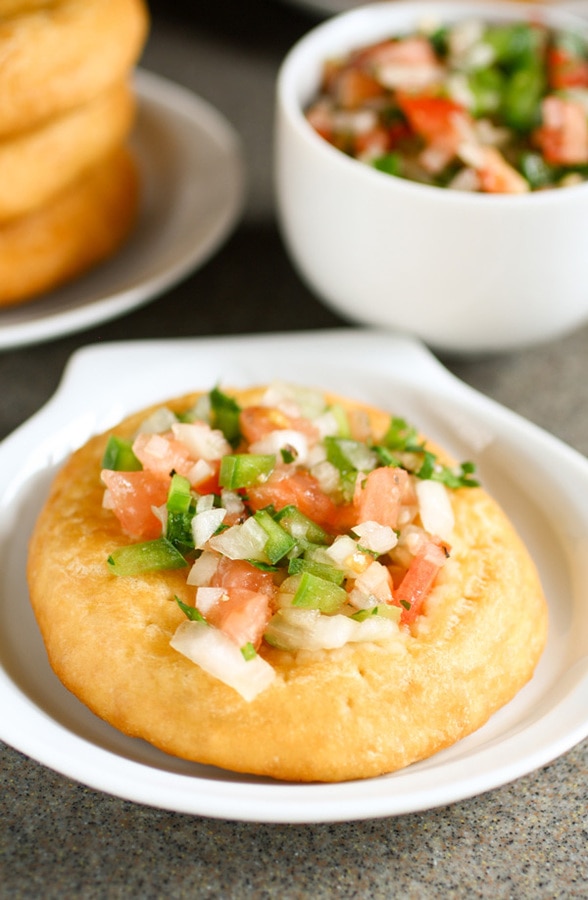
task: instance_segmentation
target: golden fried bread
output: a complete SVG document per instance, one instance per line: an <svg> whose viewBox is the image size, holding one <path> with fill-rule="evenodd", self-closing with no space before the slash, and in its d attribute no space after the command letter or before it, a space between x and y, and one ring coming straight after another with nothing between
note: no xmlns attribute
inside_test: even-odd
<svg viewBox="0 0 588 900"><path fill-rule="evenodd" d="M123 80L137 61L147 35L148 13L144 0L0 0L0 136L5 137L36 127L51 118L90 101L108 88Z"/></svg>
<svg viewBox="0 0 588 900"><path fill-rule="evenodd" d="M134 122L136 104L133 92L127 82L119 82L89 102L47 122L41 127L21 133L16 138L0 140L0 170L3 176L0 182L0 223L25 215L49 203L58 193L81 177L86 171L110 155L124 143L130 132Z"/></svg>
<svg viewBox="0 0 588 900"><path fill-rule="evenodd" d="M96 436L73 455L57 476L31 539L28 571L31 599L53 669L65 685L99 716L124 733L144 739L172 755L237 771L296 781L338 781L386 774L433 754L479 728L530 679L545 644L547 621L546 605L535 566L517 534L497 504L478 486L450 491L455 523L450 556L417 618L385 641L347 644L337 649L289 651L262 643L257 653L275 669L275 679L250 702L171 647L170 640L185 618L173 596L191 605L195 589L187 584L185 569L118 577L110 572L105 560L122 544L132 543L109 508L104 508L100 471L107 435ZM148 411L131 416L115 430L117 435L132 437ZM390 416L380 411L362 408L369 416L374 434L383 434ZM264 391L232 392L242 406L258 402ZM197 398L194 394L167 404L176 411L189 409ZM358 404L338 400L348 413L358 411Z"/></svg>
<svg viewBox="0 0 588 900"><path fill-rule="evenodd" d="M131 231L138 213L140 179L135 159L127 149L120 148L93 167L43 207L0 226L0 307L19 303L52 289L82 274L117 251Z"/></svg>

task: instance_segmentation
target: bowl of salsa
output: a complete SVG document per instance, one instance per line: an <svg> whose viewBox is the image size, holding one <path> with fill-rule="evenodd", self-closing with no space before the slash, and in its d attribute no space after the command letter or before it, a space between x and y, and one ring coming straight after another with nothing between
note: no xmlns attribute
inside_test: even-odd
<svg viewBox="0 0 588 900"><path fill-rule="evenodd" d="M331 18L311 31L294 46L282 64L277 83L275 170L279 222L287 248L301 276L324 301L351 320L413 332L440 349L471 352L505 350L552 339L582 324L588 318L588 259L582 234L588 226L588 24L558 8L513 4L381 2Z"/></svg>

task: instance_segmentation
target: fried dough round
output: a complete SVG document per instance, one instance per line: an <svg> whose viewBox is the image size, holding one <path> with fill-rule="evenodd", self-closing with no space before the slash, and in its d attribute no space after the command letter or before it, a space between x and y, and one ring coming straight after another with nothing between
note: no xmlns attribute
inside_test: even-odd
<svg viewBox="0 0 588 900"><path fill-rule="evenodd" d="M0 141L0 223L25 215L48 203L63 189L79 179L84 172L111 153L127 139L134 121L136 104L133 92L126 82L120 82L89 102L38 128L21 134L14 138Z"/></svg>
<svg viewBox="0 0 588 900"><path fill-rule="evenodd" d="M114 153L94 166L80 179L63 191L49 204L30 214L0 226L0 307L23 302L48 291L80 275L115 253L130 233L136 220L139 202L140 182L137 166L131 152L119 147Z"/></svg>
<svg viewBox="0 0 588 900"><path fill-rule="evenodd" d="M332 651L290 653L263 646L260 652L279 673L271 685L250 703L172 649L169 640L184 617L173 600L174 594L189 601L183 571L120 579L107 572L106 556L125 541L114 516L102 507L103 488L98 474L107 437L98 435L76 452L58 475L32 537L28 568L31 599L52 666L63 683L98 715L127 734L143 738L170 754L237 771L296 781L339 781L386 774L439 751L480 727L530 679L546 640L547 610L537 572L523 544L496 503L480 488L466 488L452 494L456 523L452 554L413 629L386 644L354 644ZM131 437L148 411L128 418L115 432ZM378 432L383 432L390 416L369 411ZM167 405L177 410L188 408L196 398L191 396ZM235 392L239 401L252 403L260 393Z"/></svg>
<svg viewBox="0 0 588 900"><path fill-rule="evenodd" d="M144 0L0 0L0 136L7 136L36 127L41 123L89 101L105 90L123 79L136 63L145 41L148 27L148 13Z"/></svg>

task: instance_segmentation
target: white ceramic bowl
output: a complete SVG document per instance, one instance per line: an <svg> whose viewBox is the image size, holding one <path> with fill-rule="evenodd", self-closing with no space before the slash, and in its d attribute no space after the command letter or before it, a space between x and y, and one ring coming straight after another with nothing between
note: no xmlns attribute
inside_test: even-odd
<svg viewBox="0 0 588 900"><path fill-rule="evenodd" d="M322 300L350 320L414 333L435 348L463 353L507 350L556 338L588 320L588 184L520 196L470 194L413 183L380 172L343 154L316 134L303 115L303 109L316 93L324 60L382 38L413 31L419 22L432 15L446 23L475 16L487 20L540 17L549 25L565 25L588 34L588 23L556 8L509 4L384 2L362 7L321 23L295 45L284 60L278 77L275 146L275 177L278 217L285 244L302 278Z"/></svg>

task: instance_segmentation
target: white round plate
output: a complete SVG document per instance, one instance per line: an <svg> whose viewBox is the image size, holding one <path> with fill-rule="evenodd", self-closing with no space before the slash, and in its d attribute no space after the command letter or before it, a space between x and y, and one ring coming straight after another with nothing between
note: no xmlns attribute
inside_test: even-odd
<svg viewBox="0 0 588 900"><path fill-rule="evenodd" d="M118 343L86 347L74 355L55 398L0 446L0 739L47 766L92 787L129 800L176 811L244 821L297 822L339 821L402 814L446 804L493 789L544 765L588 735L588 460L552 437L469 388L449 374L420 344L408 338L354 329L279 335ZM208 389L218 383L239 386L269 381L286 372L290 380L338 391L405 416L460 459L475 459L483 483L505 508L523 536L539 568L551 612L548 645L532 681L479 731L431 758L390 776L338 784L289 784L227 772L170 757L141 741L127 737L95 717L62 686L50 669L28 599L25 571L28 537L55 470L72 450L134 409L195 389Z"/></svg>
<svg viewBox="0 0 588 900"><path fill-rule="evenodd" d="M143 185L142 205L138 223L130 239L115 256L83 277L41 298L19 305L0 309L0 349L43 341L86 328L121 315L156 297L206 261L228 236L241 213L244 191L244 176L239 139L232 128L216 110L188 90L151 73L139 69L134 79L139 102L138 119L131 142L139 162Z"/></svg>

